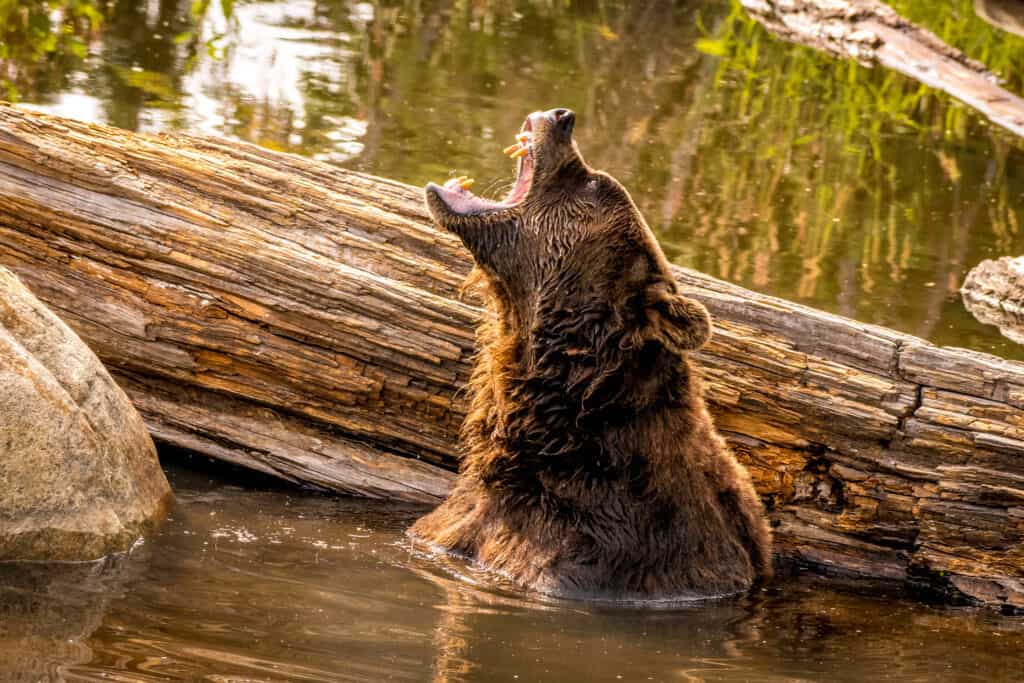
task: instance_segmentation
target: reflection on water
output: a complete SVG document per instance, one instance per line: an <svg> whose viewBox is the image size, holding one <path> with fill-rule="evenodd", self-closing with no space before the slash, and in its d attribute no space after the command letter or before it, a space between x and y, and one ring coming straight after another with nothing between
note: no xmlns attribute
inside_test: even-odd
<svg viewBox="0 0 1024 683"><path fill-rule="evenodd" d="M657 609L628 609L528 598L454 561L436 562L408 545L402 532L420 510L372 503L305 496L288 490L244 491L181 468L169 471L179 502L166 528L132 557L113 567L73 566L66 570L7 566L0 574L0 674L1 680L418 681L525 680L705 680L728 681L859 680L1020 680L1024 675L1024 622L971 609L923 606L887 593L843 593L811 580L789 579L754 597Z"/></svg>
<svg viewBox="0 0 1024 683"><path fill-rule="evenodd" d="M1019 210L1024 193L1021 146L958 104L894 73L864 68L775 40L745 16L736 0L676 2L582 2L418 0L363 2L316 0L120 0L99 12L86 0L19 3L29 24L7 21L8 58L0 64L0 77L32 106L139 130L175 129L228 135L417 184L465 172L496 195L511 181L511 167L500 153L528 110L558 105L580 111L579 139L588 160L620 177L632 190L674 261L757 289L952 344L1024 359L1024 350L967 315L955 294L965 271L983 258L1024 252ZM1011 87L1020 88L1024 41L975 15L973 1L893 0L896 8L1006 76ZM49 15L52 31L18 31L26 24L45 26ZM63 7L48 13L25 7Z"/></svg>
<svg viewBox="0 0 1024 683"><path fill-rule="evenodd" d="M129 566L131 561L122 557L96 563L54 565L35 564L27 565L0 564L0 680L59 680L65 667L90 662L93 656L92 650L84 642L100 625L111 601L122 596L121 587L123 578L139 565Z"/></svg>

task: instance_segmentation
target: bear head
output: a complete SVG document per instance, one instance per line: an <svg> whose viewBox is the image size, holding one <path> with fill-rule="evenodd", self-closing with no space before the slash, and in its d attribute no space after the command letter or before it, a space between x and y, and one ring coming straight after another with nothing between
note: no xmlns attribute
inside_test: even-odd
<svg viewBox="0 0 1024 683"><path fill-rule="evenodd" d="M516 182L507 197L494 201L474 195L459 178L426 187L427 206L437 225L458 236L471 253L486 282L502 335L511 342L510 362L519 365L518 376L545 376L563 384L564 392L588 405L641 408L656 402L680 402L681 356L707 342L711 329L708 314L700 304L681 295L663 253L627 191L614 177L587 166L573 137L576 114L565 108L529 114L517 136L518 144L508 149L517 160Z"/></svg>

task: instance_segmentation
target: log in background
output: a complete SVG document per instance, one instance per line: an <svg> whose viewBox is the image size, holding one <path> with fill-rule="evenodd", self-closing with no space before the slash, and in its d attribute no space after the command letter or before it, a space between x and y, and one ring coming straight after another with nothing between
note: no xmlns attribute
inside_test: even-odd
<svg viewBox="0 0 1024 683"><path fill-rule="evenodd" d="M741 0L742 6L767 29L784 39L819 49L836 56L853 59L866 66L881 65L957 98L986 117L995 124L1018 136L1024 136L1024 99L1000 86L999 79L981 63L971 59L930 32L908 21L879 0ZM980 0L975 0L975 11L982 7Z"/></svg>
<svg viewBox="0 0 1024 683"><path fill-rule="evenodd" d="M478 308L457 293L470 262L457 241L429 226L418 189L231 141L139 135L0 106L0 264L11 268L91 345L139 407L157 440L330 491L425 502L440 499L451 485L464 402L459 390L469 375ZM715 317L715 338L699 355L719 428L751 471L775 524L777 552L784 558L847 575L916 582L994 604L1024 606L1024 366L982 354L934 346L922 340L748 291L693 271L676 270L687 293L704 302Z"/></svg>

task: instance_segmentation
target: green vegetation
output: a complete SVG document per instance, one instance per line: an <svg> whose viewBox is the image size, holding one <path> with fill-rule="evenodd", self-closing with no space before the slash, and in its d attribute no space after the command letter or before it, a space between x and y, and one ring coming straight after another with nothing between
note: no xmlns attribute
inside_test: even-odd
<svg viewBox="0 0 1024 683"><path fill-rule="evenodd" d="M13 101L18 100L23 89L30 93L36 92L43 83L63 82L63 76L80 67L87 54L87 41L96 34L104 19L96 3L86 0L0 0L0 94Z"/></svg>

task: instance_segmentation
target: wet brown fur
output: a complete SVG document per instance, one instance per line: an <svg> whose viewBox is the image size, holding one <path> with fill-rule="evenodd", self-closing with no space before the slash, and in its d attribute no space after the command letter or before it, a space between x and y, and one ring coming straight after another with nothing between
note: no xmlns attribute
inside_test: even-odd
<svg viewBox="0 0 1024 683"><path fill-rule="evenodd" d="M530 589L561 596L612 598L679 598L742 592L770 574L770 536L761 504L746 473L715 430L703 398L700 378L687 355L710 337L710 318L702 305L681 295L660 247L625 189L614 179L585 165L572 139L572 123L548 117L534 128L535 173L530 192L520 205L466 216L454 213L435 189L428 188L427 203L438 225L457 234L473 254L489 314L479 329L479 356L470 382L471 408L462 430L464 457L458 482L447 500L412 526L411 536L479 562Z"/></svg>

